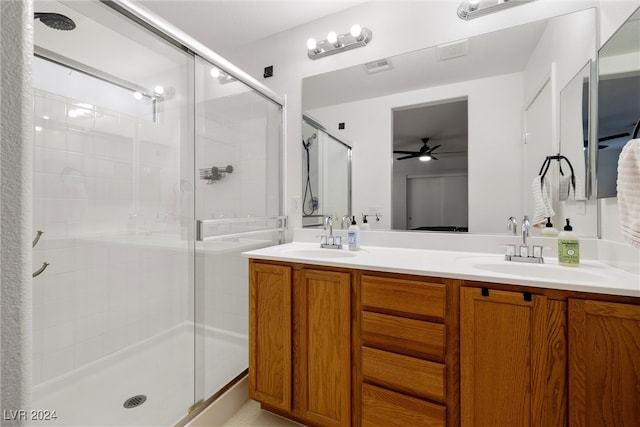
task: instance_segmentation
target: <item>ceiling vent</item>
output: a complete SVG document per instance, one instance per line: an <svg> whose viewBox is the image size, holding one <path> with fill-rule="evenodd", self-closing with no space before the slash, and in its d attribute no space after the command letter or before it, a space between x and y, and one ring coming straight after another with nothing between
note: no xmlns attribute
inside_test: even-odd
<svg viewBox="0 0 640 427"><path fill-rule="evenodd" d="M367 73L371 74L389 70L393 68L393 67L389 60L385 58L382 59L363 64L363 66Z"/></svg>
<svg viewBox="0 0 640 427"><path fill-rule="evenodd" d="M437 46L437 55L439 60L441 61L464 56L468 55L468 39L464 39L462 40Z"/></svg>

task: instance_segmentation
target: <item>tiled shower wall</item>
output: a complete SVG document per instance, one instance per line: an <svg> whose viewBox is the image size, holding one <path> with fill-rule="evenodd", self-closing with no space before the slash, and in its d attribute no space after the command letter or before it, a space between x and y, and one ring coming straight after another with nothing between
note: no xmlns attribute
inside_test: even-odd
<svg viewBox="0 0 640 427"><path fill-rule="evenodd" d="M54 378L178 325L187 319L188 277L187 241L181 240L180 219L179 138L172 138L172 128L97 107L83 105L74 100L36 90L35 105L36 117L34 203L34 230L44 231L41 241L34 249L34 271L45 261L51 264L33 283L34 295L34 386Z"/></svg>

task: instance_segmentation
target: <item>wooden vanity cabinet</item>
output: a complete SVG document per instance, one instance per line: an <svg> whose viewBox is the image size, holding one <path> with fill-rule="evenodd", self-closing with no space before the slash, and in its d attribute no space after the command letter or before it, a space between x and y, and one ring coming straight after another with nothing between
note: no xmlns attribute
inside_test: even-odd
<svg viewBox="0 0 640 427"><path fill-rule="evenodd" d="M361 406L361 425L369 427L435 426L458 425L457 385L458 381L457 344L453 341L457 339L457 288L451 280L423 277L366 272L360 277L360 332Z"/></svg>
<svg viewBox="0 0 640 427"><path fill-rule="evenodd" d="M249 393L251 398L284 411L291 411L292 405L292 269L288 266L255 262L251 261L249 287Z"/></svg>
<svg viewBox="0 0 640 427"><path fill-rule="evenodd" d="M251 259L250 264L249 385L251 398L261 402L264 408L311 426L399 426L462 427L529 426L640 426L640 299L458 280L265 261Z"/></svg>
<svg viewBox="0 0 640 427"><path fill-rule="evenodd" d="M309 425L326 426L351 426L351 273L343 271L332 271L311 268L297 264L274 263L250 260L249 309L249 338L250 346L249 369L249 392L251 398L262 403L264 407Z"/></svg>
<svg viewBox="0 0 640 427"><path fill-rule="evenodd" d="M573 427L608 426L640 426L640 306L591 300L569 299L569 425Z"/></svg>
<svg viewBox="0 0 640 427"><path fill-rule="evenodd" d="M461 425L480 427L509 426L530 427L566 425L565 376L566 320L565 302L548 300L544 295L473 287L462 287L460 291L460 330Z"/></svg>

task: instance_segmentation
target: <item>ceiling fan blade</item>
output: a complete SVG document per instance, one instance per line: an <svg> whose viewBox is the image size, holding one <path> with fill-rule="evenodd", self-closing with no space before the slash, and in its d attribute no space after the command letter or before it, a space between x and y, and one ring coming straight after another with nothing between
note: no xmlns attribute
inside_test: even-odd
<svg viewBox="0 0 640 427"><path fill-rule="evenodd" d="M602 142L614 139L616 139L627 136L631 136L630 135L629 133L622 133L618 134L601 137L598 140L598 142Z"/></svg>
<svg viewBox="0 0 640 427"><path fill-rule="evenodd" d="M464 151L451 151L447 152L442 152L434 153L439 155L444 154L465 154L468 152ZM432 154L434 154L433 152Z"/></svg>
<svg viewBox="0 0 640 427"><path fill-rule="evenodd" d="M393 153L396 154L416 154L416 152L414 151L406 151L398 150L394 150Z"/></svg>
<svg viewBox="0 0 640 427"><path fill-rule="evenodd" d="M442 144L438 145L437 145L430 149L429 148L429 152L432 152L443 145L440 145Z"/></svg>
<svg viewBox="0 0 640 427"><path fill-rule="evenodd" d="M440 160L432 154L430 155L431 159L436 160Z"/></svg>
<svg viewBox="0 0 640 427"><path fill-rule="evenodd" d="M402 160L416 157L416 155L414 154L411 155L400 157L396 160Z"/></svg>

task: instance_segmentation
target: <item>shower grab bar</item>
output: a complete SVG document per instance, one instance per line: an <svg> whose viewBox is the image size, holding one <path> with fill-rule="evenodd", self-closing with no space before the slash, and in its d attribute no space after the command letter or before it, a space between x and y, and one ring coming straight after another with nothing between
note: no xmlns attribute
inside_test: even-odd
<svg viewBox="0 0 640 427"><path fill-rule="evenodd" d="M197 241L204 242L216 240L221 240L229 238L240 237L248 235L264 233L271 232L283 232L288 229L282 227L276 228L262 229L243 232L234 233L226 234L211 236L203 237Z"/></svg>
<svg viewBox="0 0 640 427"><path fill-rule="evenodd" d="M282 232L286 231L288 227L287 222L288 216L274 216L272 217L261 217L239 218L223 219L201 220L196 220L196 241L207 241L253 234L269 232ZM207 225L236 224L259 222L263 222L265 221L278 221L279 225L275 227L258 229L232 233L220 234L213 236L204 236L203 228Z"/></svg>

